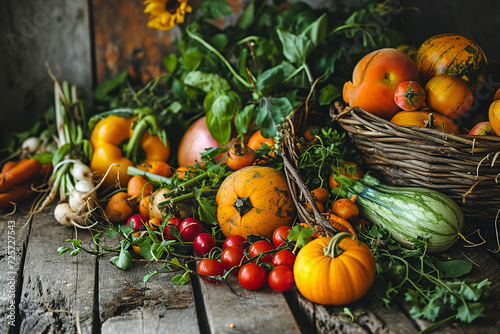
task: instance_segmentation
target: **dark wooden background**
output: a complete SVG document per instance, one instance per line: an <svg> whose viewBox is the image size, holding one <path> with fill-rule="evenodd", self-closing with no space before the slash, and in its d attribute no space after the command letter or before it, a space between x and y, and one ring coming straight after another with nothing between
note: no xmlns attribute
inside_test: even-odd
<svg viewBox="0 0 500 334"><path fill-rule="evenodd" d="M10 131L20 131L29 127L48 107L52 98L53 84L47 73L47 63L60 80L67 80L80 88L84 98L90 98L92 90L97 84L125 70L135 74L141 80L146 81L162 72L162 58L173 50L172 41L177 31L163 32L147 28L148 15L143 13L143 1L130 0L2 0L0 7L0 138ZM413 0L393 0L407 7L416 7L419 11L409 11L404 14L406 25L415 46L434 34L448 32L460 33L476 41L484 50L490 62L500 61L500 45L497 35L500 25L500 1L490 0L471 1L467 0L443 1ZM367 0L308 0L311 5L319 7L342 5L347 7L359 5ZM249 0L228 0L236 13L241 3Z"/></svg>

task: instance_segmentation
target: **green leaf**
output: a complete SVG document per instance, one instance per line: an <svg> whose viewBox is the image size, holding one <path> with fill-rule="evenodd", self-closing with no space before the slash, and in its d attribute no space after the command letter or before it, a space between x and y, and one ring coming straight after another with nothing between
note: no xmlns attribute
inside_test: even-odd
<svg viewBox="0 0 500 334"><path fill-rule="evenodd" d="M166 250L165 246L164 246L159 243L153 243L151 247L151 252L153 256L154 259L157 260L161 259L161 258L163 254Z"/></svg>
<svg viewBox="0 0 500 334"><path fill-rule="evenodd" d="M235 119L235 126L238 134L241 136L245 135L247 133L249 125L252 119L254 110L255 110L255 105L251 104L253 105L248 105L241 111L237 112Z"/></svg>
<svg viewBox="0 0 500 334"><path fill-rule="evenodd" d="M292 63L300 65L304 64L309 54L313 50L314 46L307 36L301 35L295 35L289 32L284 31L280 29L278 31L278 36L282 44L283 53L286 58Z"/></svg>
<svg viewBox="0 0 500 334"><path fill-rule="evenodd" d="M330 84L325 87L321 89L321 91L319 101L320 105L328 105L342 94L340 92L335 85Z"/></svg>
<svg viewBox="0 0 500 334"><path fill-rule="evenodd" d="M282 123L284 119L293 111L293 107L289 100L285 97L277 98L269 97L271 98L262 98L258 110L256 119L256 123L260 129L262 135L266 138L275 137L277 130L277 125Z"/></svg>
<svg viewBox="0 0 500 334"><path fill-rule="evenodd" d="M200 50L195 50L187 52L188 51L182 50L182 58L183 62L188 69L192 71L194 71L200 66L202 59L204 55Z"/></svg>
<svg viewBox="0 0 500 334"><path fill-rule="evenodd" d="M130 269L132 266L132 258L130 253L126 249L122 249L119 255L120 256L115 256L111 258L110 257L110 262L114 265L119 269L124 270Z"/></svg>
<svg viewBox="0 0 500 334"><path fill-rule="evenodd" d="M484 306L480 303L471 303L469 304L462 304L457 310L457 314L456 318L464 322L469 323L480 317L484 317Z"/></svg>
<svg viewBox="0 0 500 334"><path fill-rule="evenodd" d="M184 79L184 84L197 88L207 93L213 90L229 90L230 87L226 79L223 78L217 74L213 73L206 73L199 71L190 71Z"/></svg>
<svg viewBox="0 0 500 334"><path fill-rule="evenodd" d="M66 143L57 149L53 156L52 161L52 165L55 166L61 161L63 160L65 156L69 153L70 149L71 148L70 143Z"/></svg>
<svg viewBox="0 0 500 334"><path fill-rule="evenodd" d="M287 239L290 242L295 242L298 248L303 248L307 243L311 241L311 237L315 232L314 228L311 226L305 227L299 224L296 224L289 232Z"/></svg>
<svg viewBox="0 0 500 334"><path fill-rule="evenodd" d="M144 258L144 259L148 261L152 261L154 259L151 250L152 241L148 238L148 239L141 243L139 247L140 249L141 254Z"/></svg>
<svg viewBox="0 0 500 334"><path fill-rule="evenodd" d="M63 254L70 249L67 247L59 247L57 250L58 255L62 255Z"/></svg>
<svg viewBox="0 0 500 334"><path fill-rule="evenodd" d="M76 248L78 249L74 249L70 252L70 256L75 256L79 253L80 249L81 248Z"/></svg>
<svg viewBox="0 0 500 334"><path fill-rule="evenodd" d="M284 71L281 65L278 65L267 70L258 76L256 84L258 90L262 92L262 94L267 94L277 85L283 82L284 78Z"/></svg>
<svg viewBox="0 0 500 334"><path fill-rule="evenodd" d="M188 272L187 272L182 275L177 275L172 279L172 283L175 285L184 285L189 282L189 276Z"/></svg>
<svg viewBox="0 0 500 334"><path fill-rule="evenodd" d="M231 8L226 0L205 0L201 2L198 10L204 13L205 17L209 19L216 19L231 14Z"/></svg>
<svg viewBox="0 0 500 334"><path fill-rule="evenodd" d="M172 53L163 59L166 70L167 68L168 73L173 73L175 70L177 66L178 60L176 55Z"/></svg>
<svg viewBox="0 0 500 334"><path fill-rule="evenodd" d="M124 225L120 225L119 228L120 232L124 234L124 235L128 237L134 233L135 232L134 229L127 225L123 224Z"/></svg>
<svg viewBox="0 0 500 334"><path fill-rule="evenodd" d="M220 90L215 90L208 93L204 101L204 105L207 117L207 126L211 135L219 144L221 146L225 145L229 140L231 135L231 121L236 113L239 111L239 95L232 91L228 92Z"/></svg>
<svg viewBox="0 0 500 334"><path fill-rule="evenodd" d="M100 84L94 91L94 97L99 101L104 101L109 98L108 97L107 95L120 85L124 84L128 76L128 72L127 71L123 71L117 76L111 79Z"/></svg>
<svg viewBox="0 0 500 334"><path fill-rule="evenodd" d="M466 260L450 260L448 261L436 262L435 265L439 271L443 274L443 278L452 278L459 277L468 273L472 270L472 263Z"/></svg>
<svg viewBox="0 0 500 334"><path fill-rule="evenodd" d="M203 197L200 193L195 196L199 204L198 211L199 216L201 220L207 224L211 225L218 226L218 223L216 215L216 207L215 202L213 198Z"/></svg>
<svg viewBox="0 0 500 334"><path fill-rule="evenodd" d="M170 104L170 105L167 109L167 111L169 111L175 114L179 114L182 110L182 104L180 102L176 101L175 101Z"/></svg>
<svg viewBox="0 0 500 334"><path fill-rule="evenodd" d="M152 272L148 274L143 277L143 282L146 283L147 283L150 278L154 275L158 273L158 271L153 271L155 272Z"/></svg>
<svg viewBox="0 0 500 334"><path fill-rule="evenodd" d="M307 27L301 34L307 36L314 46L318 46L325 38L327 34L327 27L328 23L326 14L323 14L314 22Z"/></svg>
<svg viewBox="0 0 500 334"><path fill-rule="evenodd" d="M53 161L53 153L48 152L44 152L44 153L35 154L30 157L36 159L42 164L46 164L49 163Z"/></svg>

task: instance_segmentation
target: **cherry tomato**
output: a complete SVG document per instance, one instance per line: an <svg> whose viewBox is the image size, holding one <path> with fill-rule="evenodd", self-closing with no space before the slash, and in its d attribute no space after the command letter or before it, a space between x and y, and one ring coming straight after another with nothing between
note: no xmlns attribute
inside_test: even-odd
<svg viewBox="0 0 500 334"><path fill-rule="evenodd" d="M181 238L185 241L190 242L194 241L195 237L199 234L203 232L203 228L200 221L194 218L186 218L180 223L179 228L181 236Z"/></svg>
<svg viewBox="0 0 500 334"><path fill-rule="evenodd" d="M163 239L166 240L173 240L177 238L172 234L171 228L172 229L176 227L172 224L167 224L163 230Z"/></svg>
<svg viewBox="0 0 500 334"><path fill-rule="evenodd" d="M197 273L201 275L219 277L223 275L223 268L221 262L213 259L212 259L207 258L200 261L197 266ZM208 282L215 282L217 278L210 278L200 277L204 280Z"/></svg>
<svg viewBox="0 0 500 334"><path fill-rule="evenodd" d="M178 217L171 217L167 222L167 223L171 223L177 228L179 228L179 226L182 221L182 219Z"/></svg>
<svg viewBox="0 0 500 334"><path fill-rule="evenodd" d="M255 242L249 247L249 256L252 257L256 256L261 253L264 252L269 251L274 249L274 246L269 241L265 240L259 240ZM262 263L267 262L271 262L272 258L272 254L267 254L260 258L260 262ZM256 258L253 262L255 263L257 259Z"/></svg>
<svg viewBox="0 0 500 334"><path fill-rule="evenodd" d="M273 234L272 241L275 247L276 248L277 248L281 245L287 242L288 233L291 228L290 226L280 226L275 230Z"/></svg>
<svg viewBox="0 0 500 334"><path fill-rule="evenodd" d="M130 216L126 224L130 227L135 231L139 231L144 224L148 222L148 220L144 215L140 214L135 214L131 216Z"/></svg>
<svg viewBox="0 0 500 334"><path fill-rule="evenodd" d="M267 280L267 274L264 268L253 263L247 263L240 268L238 275L238 280L241 285L245 288L249 290L257 290L263 287Z"/></svg>
<svg viewBox="0 0 500 334"><path fill-rule="evenodd" d="M272 259L271 262L275 267L281 266L285 266L290 267L292 270L293 268L296 257L296 255L291 251L287 249L282 249L275 254Z"/></svg>
<svg viewBox="0 0 500 334"><path fill-rule="evenodd" d="M215 246L215 241L211 234L204 232L197 235L196 236L193 241L193 248L195 252L201 256L204 256L208 254Z"/></svg>
<svg viewBox="0 0 500 334"><path fill-rule="evenodd" d="M268 276L267 280L270 287L275 291L282 292L290 290L294 285L294 278L292 269L287 266L278 266L271 271Z"/></svg>
<svg viewBox="0 0 500 334"><path fill-rule="evenodd" d="M243 249L237 246L227 246L222 252L220 260L224 269L224 270L228 271L232 268L241 264L243 259L246 259ZM239 270L234 270L230 272L237 275Z"/></svg>
<svg viewBox="0 0 500 334"><path fill-rule="evenodd" d="M223 249L230 246L236 246L245 249L249 246L249 242L246 239L246 238L240 235L230 235L224 240L222 248Z"/></svg>

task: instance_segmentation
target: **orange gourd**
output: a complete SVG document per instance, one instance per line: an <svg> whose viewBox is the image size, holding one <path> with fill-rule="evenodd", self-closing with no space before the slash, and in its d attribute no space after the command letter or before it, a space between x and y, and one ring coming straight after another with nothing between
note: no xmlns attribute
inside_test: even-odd
<svg viewBox="0 0 500 334"><path fill-rule="evenodd" d="M457 135L461 135L459 129L455 122L451 119L437 112L427 111L401 111L392 118L391 121L392 122L399 125L412 125L421 127L425 127ZM433 115L434 119L431 119L431 114Z"/></svg>
<svg viewBox="0 0 500 334"><path fill-rule="evenodd" d="M271 239L275 229L281 226L291 225L295 217L296 210L284 175L274 168L261 166L248 166L232 173L223 181L216 195L215 201L217 206L217 219L223 233L226 237L230 235L241 235L245 237L251 234L259 235Z"/></svg>
<svg viewBox="0 0 500 334"><path fill-rule="evenodd" d="M473 89L480 83L481 78L486 71L487 61L485 54L478 44L466 37L454 33L435 35L422 43L417 52L416 61L422 80L424 84L433 77L440 74L446 74L461 78Z"/></svg>
<svg viewBox="0 0 500 334"><path fill-rule="evenodd" d="M436 76L429 80L424 89L425 91L426 98L425 102L427 107L453 119L460 118L469 112L473 103L473 96L472 92L465 81L459 78L446 74L442 74Z"/></svg>
<svg viewBox="0 0 500 334"><path fill-rule="evenodd" d="M375 277L375 257L367 245L357 240L349 233L341 232L332 237L322 237L313 240L301 249L297 255L294 267L294 277L297 288L304 297L313 302L326 305L346 305L360 299L370 289Z"/></svg>

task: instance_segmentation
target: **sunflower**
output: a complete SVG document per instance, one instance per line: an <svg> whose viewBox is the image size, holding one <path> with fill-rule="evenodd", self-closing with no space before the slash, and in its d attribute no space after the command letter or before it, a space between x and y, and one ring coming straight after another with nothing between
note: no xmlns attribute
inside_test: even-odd
<svg viewBox="0 0 500 334"><path fill-rule="evenodd" d="M146 7L143 13L150 13L150 18L148 23L148 27L163 30L170 30L178 23L183 23L185 14L192 11L192 7L187 4L187 0L147 0L143 2Z"/></svg>

